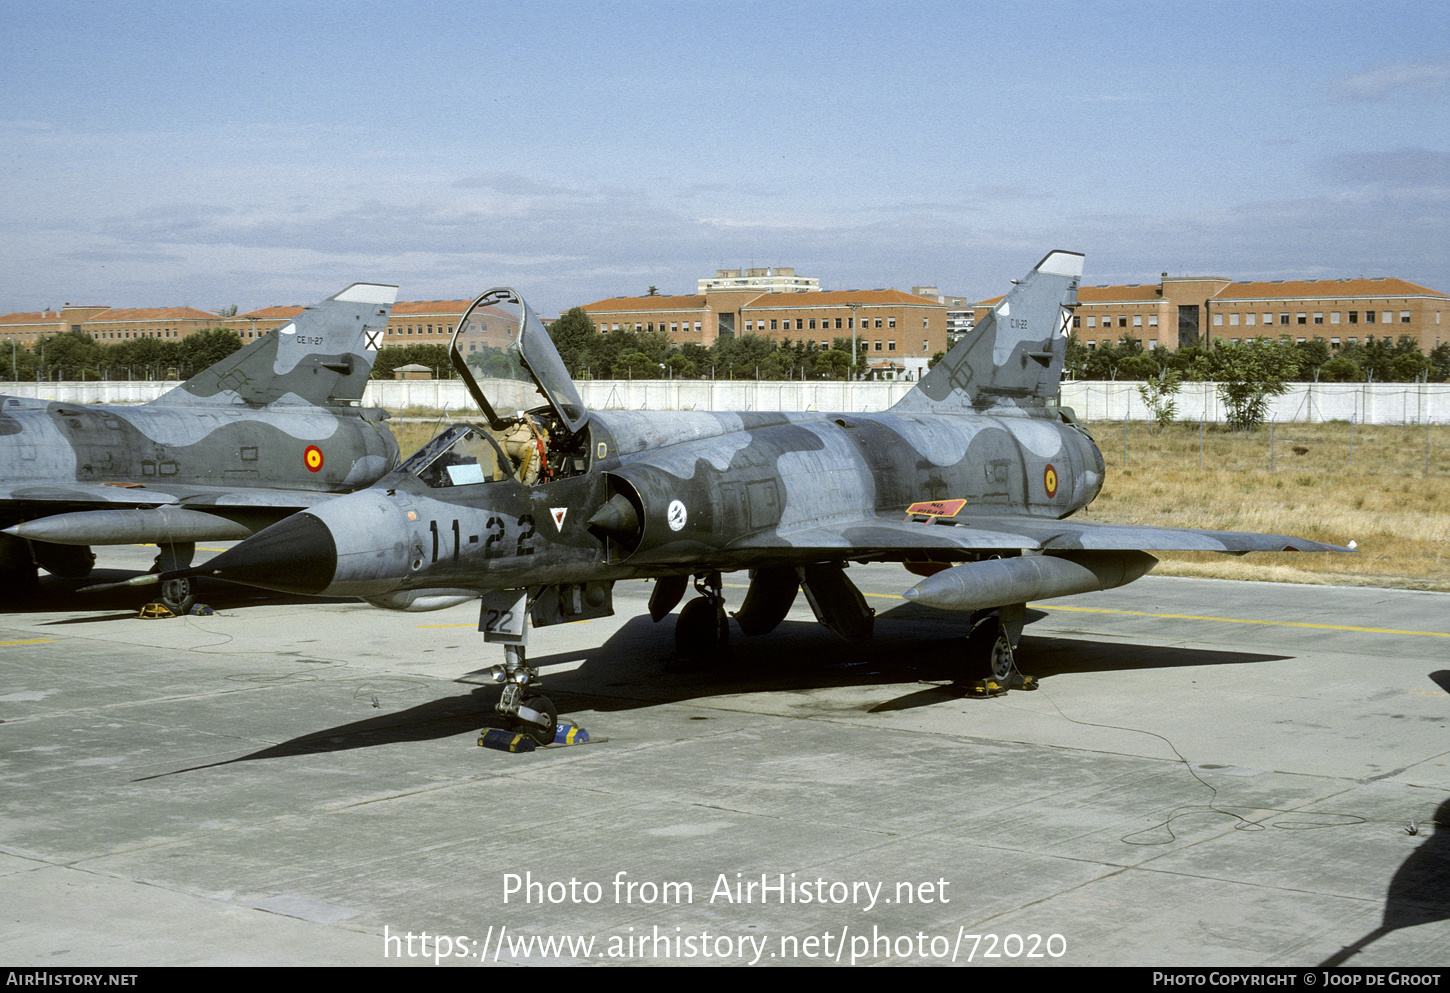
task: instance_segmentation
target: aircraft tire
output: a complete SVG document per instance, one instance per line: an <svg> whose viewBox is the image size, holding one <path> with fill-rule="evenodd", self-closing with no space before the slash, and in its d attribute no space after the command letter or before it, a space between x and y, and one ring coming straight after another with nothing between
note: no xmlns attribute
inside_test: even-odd
<svg viewBox="0 0 1450 993"><path fill-rule="evenodd" d="M523 701L523 706L539 713L547 719L547 729L530 723L520 722L520 731L529 735L540 745L547 745L554 742L557 722L557 709L550 699L544 696L529 697Z"/></svg>
<svg viewBox="0 0 1450 993"><path fill-rule="evenodd" d="M159 601L175 615L180 616L187 614L195 604L196 600L191 588L190 579L179 579L162 582Z"/></svg>
<svg viewBox="0 0 1450 993"><path fill-rule="evenodd" d="M981 621L972 631L967 640L966 650L967 678L972 680L983 679L992 679L1004 685L1008 684L1015 670L1014 654L1010 641L998 618L995 614Z"/></svg>
<svg viewBox="0 0 1450 993"><path fill-rule="evenodd" d="M710 597L702 596L690 600L681 611L676 621L675 636L675 652L680 658L697 663L714 663L723 660L729 650L729 623L723 602Z"/></svg>

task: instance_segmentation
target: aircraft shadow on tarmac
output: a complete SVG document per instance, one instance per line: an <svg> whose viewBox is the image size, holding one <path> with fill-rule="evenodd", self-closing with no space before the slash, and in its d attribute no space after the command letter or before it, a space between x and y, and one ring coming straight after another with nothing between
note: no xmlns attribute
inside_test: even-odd
<svg viewBox="0 0 1450 993"><path fill-rule="evenodd" d="M138 778L138 782L249 761L285 758L311 754L336 752L399 743L435 740L479 731L483 727L503 727L503 721L491 710L498 693L486 687L478 687L467 693L441 698L401 710L313 732L237 757Z"/></svg>
<svg viewBox="0 0 1450 993"><path fill-rule="evenodd" d="M1406 860L1392 877L1380 925L1355 942L1346 946L1319 964L1321 968L1343 965L1365 948L1396 930L1433 922L1450 919L1450 798L1438 805L1430 825L1431 834ZM1438 670L1428 674L1431 681L1450 695L1450 670Z"/></svg>
<svg viewBox="0 0 1450 993"><path fill-rule="evenodd" d="M41 577L36 590L27 595L0 599L0 614L25 612L36 614L88 611L85 617L62 618L46 622L53 625L83 624L136 618L142 606L157 593L157 587L119 587L92 593L77 592L82 587L126 580L137 575L135 570L97 569L84 579L78 580L46 575ZM359 602L354 598L319 598L273 592L231 583L200 578L193 581L198 603L214 609L232 611L267 605L309 604Z"/></svg>
<svg viewBox="0 0 1450 993"><path fill-rule="evenodd" d="M1438 806L1430 836L1403 863L1392 878L1387 894L1381 924L1357 941L1345 947L1318 965L1322 968L1343 965L1372 943L1399 929L1450 919L1450 799Z"/></svg>
<svg viewBox="0 0 1450 993"><path fill-rule="evenodd" d="M894 685L910 687L909 691L867 708L870 712L907 709L963 697L965 619L909 605L879 615L875 640L847 644L816 623L787 621L769 635L747 639L733 631L733 656L716 666L683 668L673 661L673 624L634 617L598 648L530 657L540 671L544 688L564 716L578 710L622 711L733 693ZM459 684L480 684L462 693L362 720L314 731L242 756L146 777L157 778L235 763L444 738L506 725L493 708L499 690L484 668L459 677ZM1032 675L1272 661L1286 656L1118 644L1023 636L1028 672ZM582 660L578 668L550 674L550 668ZM1047 615L1029 610L1029 622ZM535 634L535 647L548 638Z"/></svg>
<svg viewBox="0 0 1450 993"><path fill-rule="evenodd" d="M822 689L893 684L912 688L904 695L869 708L874 711L906 709L966 696L964 681L977 678L968 667L964 640L970 628L965 617L906 604L878 615L874 640L847 644L814 622L786 621L768 635L748 639L732 627L730 658L712 667L682 668L673 662L673 627L668 621L655 625L646 617L632 618L573 671L549 675L549 656L535 656L546 690L557 704L564 698L599 711L625 710L724 694L760 691ZM1041 679L1065 673L1267 662L1288 658L1284 655L1099 642L1083 638L1033 637L1030 623L1047 615L1031 609L1018 654L1021 671Z"/></svg>

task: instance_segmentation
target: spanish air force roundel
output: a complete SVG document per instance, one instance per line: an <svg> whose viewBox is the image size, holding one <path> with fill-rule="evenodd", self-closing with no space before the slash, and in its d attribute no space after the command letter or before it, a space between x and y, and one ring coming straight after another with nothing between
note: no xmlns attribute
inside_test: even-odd
<svg viewBox="0 0 1450 993"><path fill-rule="evenodd" d="M305 449L304 456L304 462L307 469L312 472L319 472L324 463L324 457L320 448L315 445L310 445Z"/></svg>

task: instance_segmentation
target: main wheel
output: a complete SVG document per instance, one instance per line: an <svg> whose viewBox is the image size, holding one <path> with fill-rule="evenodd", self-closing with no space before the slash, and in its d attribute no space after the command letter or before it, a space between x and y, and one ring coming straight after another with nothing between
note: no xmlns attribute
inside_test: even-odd
<svg viewBox="0 0 1450 993"><path fill-rule="evenodd" d="M1010 641L997 616L993 615L982 620L973 630L967 640L966 649L966 671L968 680L992 679L1004 686L1008 684L1015 670L1013 650Z"/></svg>
<svg viewBox="0 0 1450 993"><path fill-rule="evenodd" d="M1004 685L1008 683L1015 667L1012 647L1006 633L999 630L996 637L988 651L987 666L991 677Z"/></svg>
<svg viewBox="0 0 1450 993"><path fill-rule="evenodd" d="M693 662L710 663L722 660L728 652L729 642L729 623L723 602L710 597L700 596L689 601L681 611L677 619L675 631L675 644L677 656Z"/></svg>
<svg viewBox="0 0 1450 993"><path fill-rule="evenodd" d="M192 591L189 579L176 579L162 582L159 600L169 610L178 616L187 614L195 603L195 597Z"/></svg>

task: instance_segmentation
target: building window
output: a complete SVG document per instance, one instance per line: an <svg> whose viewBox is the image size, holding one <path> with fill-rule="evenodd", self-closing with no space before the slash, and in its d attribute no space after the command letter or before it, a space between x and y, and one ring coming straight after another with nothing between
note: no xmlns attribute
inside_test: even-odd
<svg viewBox="0 0 1450 993"><path fill-rule="evenodd" d="M1240 315L1237 313L1233 313L1229 315L1229 322L1231 326L1237 327L1240 323Z"/></svg>
<svg viewBox="0 0 1450 993"><path fill-rule="evenodd" d="M1307 324L1307 314L1304 312L1299 312L1296 316L1296 324L1303 325Z"/></svg>
<svg viewBox="0 0 1450 993"><path fill-rule="evenodd" d="M836 317L834 320L834 325L835 329L842 329L842 318Z"/></svg>
<svg viewBox="0 0 1450 993"><path fill-rule="evenodd" d="M1223 315L1220 313L1214 313L1213 323L1214 325L1219 327L1223 326Z"/></svg>
<svg viewBox="0 0 1450 993"><path fill-rule="evenodd" d="M1337 326L1340 322L1340 312L1330 312L1330 323Z"/></svg>
<svg viewBox="0 0 1450 993"><path fill-rule="evenodd" d="M1127 315L1118 315L1118 328L1126 328L1128 325Z"/></svg>
<svg viewBox="0 0 1450 993"><path fill-rule="evenodd" d="M1133 326L1136 328L1140 328L1143 326L1142 321L1142 315L1135 315L1133 319Z"/></svg>
<svg viewBox="0 0 1450 993"><path fill-rule="evenodd" d="M1158 327L1158 316L1155 314L1149 316L1149 326L1154 328Z"/></svg>
<svg viewBox="0 0 1450 993"><path fill-rule="evenodd" d="M888 323L887 325L889 329L895 329L896 325L896 319L894 316L888 318Z"/></svg>
<svg viewBox="0 0 1450 993"><path fill-rule="evenodd" d="M1376 323L1376 311L1365 311L1365 324L1371 324Z"/></svg>
<svg viewBox="0 0 1450 993"><path fill-rule="evenodd" d="M1273 317L1272 313L1266 313L1263 314L1263 326L1268 327L1272 326L1273 322Z"/></svg>
<svg viewBox="0 0 1450 993"><path fill-rule="evenodd" d="M1081 324L1081 318L1075 315L1072 320L1072 325L1074 329L1080 329L1082 325Z"/></svg>
<svg viewBox="0 0 1450 993"><path fill-rule="evenodd" d="M1087 327L1090 329L1096 329L1096 318L1090 315L1087 319Z"/></svg>
<svg viewBox="0 0 1450 993"><path fill-rule="evenodd" d="M1280 314L1280 318L1279 322L1281 326L1287 326L1290 322L1290 315L1286 312Z"/></svg>
<svg viewBox="0 0 1450 993"><path fill-rule="evenodd" d="M814 330L816 329L816 319L813 318L809 320L809 329Z"/></svg>
<svg viewBox="0 0 1450 993"><path fill-rule="evenodd" d="M1411 320L1409 311L1400 311L1400 323L1405 324L1409 324Z"/></svg>
<svg viewBox="0 0 1450 993"><path fill-rule="evenodd" d="M875 320L875 329L882 329L882 318L878 317Z"/></svg>
<svg viewBox="0 0 1450 993"><path fill-rule="evenodd" d="M887 350L891 352L896 351L896 344L895 340L889 340Z"/></svg>
<svg viewBox="0 0 1450 993"><path fill-rule="evenodd" d="M770 324L771 331L778 330L777 325L777 319L771 319Z"/></svg>
<svg viewBox="0 0 1450 993"><path fill-rule="evenodd" d="M1348 323L1352 325L1359 323L1359 313L1356 311L1348 311Z"/></svg>
<svg viewBox="0 0 1450 993"><path fill-rule="evenodd" d="M1314 315L1314 325L1324 325L1324 316L1322 312L1316 312Z"/></svg>
<svg viewBox="0 0 1450 993"><path fill-rule="evenodd" d="M878 352L882 350L882 340L875 340L874 345L874 350Z"/></svg>

